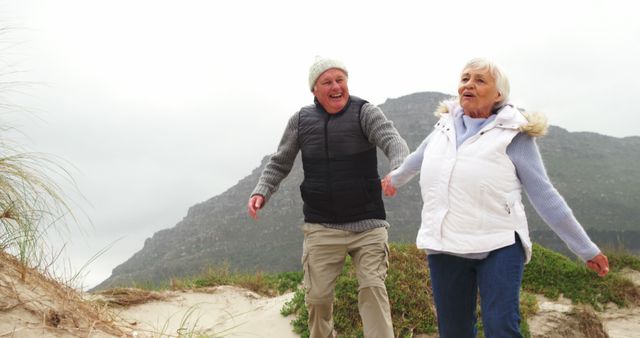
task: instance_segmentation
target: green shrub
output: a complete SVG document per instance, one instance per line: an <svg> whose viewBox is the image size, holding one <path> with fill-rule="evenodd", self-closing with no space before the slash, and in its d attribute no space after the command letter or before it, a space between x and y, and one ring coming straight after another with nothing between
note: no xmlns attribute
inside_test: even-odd
<svg viewBox="0 0 640 338"><path fill-rule="evenodd" d="M401 337L408 336L415 334L435 332L437 327L428 267L424 251L418 249L412 244L392 244L390 248L390 267L386 281L391 307L393 323L396 334Z"/></svg>
<svg viewBox="0 0 640 338"><path fill-rule="evenodd" d="M640 272L640 258L637 257L626 251L622 250L614 250L612 251L607 251L606 255L607 255L610 265L611 271L617 272L625 268L629 268Z"/></svg>
<svg viewBox="0 0 640 338"><path fill-rule="evenodd" d="M300 289L296 290L293 297L290 301L286 302L280 312L284 316L295 315L295 317L291 323L296 333L300 334L302 338L308 338L310 334L309 333L307 324L308 318L308 313L307 309L305 305L305 294L303 288L298 288Z"/></svg>
<svg viewBox="0 0 640 338"><path fill-rule="evenodd" d="M390 266L386 282L391 308L393 324L397 337L410 337L417 334L435 332L437 327L429 280L429 275L424 252L413 245L403 244L391 244L390 249ZM343 270L336 283L334 307L334 327L341 337L363 337L362 325L358 310L358 284L351 261L348 257ZM295 332L303 337L309 337L307 324L308 314L304 301L304 290L298 289L292 300L286 304L281 313L285 315L295 314L296 318L292 322Z"/></svg>

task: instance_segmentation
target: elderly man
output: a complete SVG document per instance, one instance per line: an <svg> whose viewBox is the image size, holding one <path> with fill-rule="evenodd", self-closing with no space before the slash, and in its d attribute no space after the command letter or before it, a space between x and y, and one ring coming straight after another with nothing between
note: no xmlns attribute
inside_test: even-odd
<svg viewBox="0 0 640 338"><path fill-rule="evenodd" d="M380 148L389 160L392 169L397 168L409 153L406 143L380 109L364 100L349 94L347 69L341 61L318 57L309 69L309 87L315 97L314 104L303 107L291 117L276 152L271 157L249 199L248 212L254 218L290 171L298 152L302 153L304 180L300 187L303 203L304 223L301 227L304 233L302 262L311 337L335 337L332 316L335 283L342 269L346 255L350 255L356 270L359 286L359 309L363 324L365 337L394 337L388 298L384 282L388 266L388 224L382 199L380 179L378 175L376 148Z"/></svg>

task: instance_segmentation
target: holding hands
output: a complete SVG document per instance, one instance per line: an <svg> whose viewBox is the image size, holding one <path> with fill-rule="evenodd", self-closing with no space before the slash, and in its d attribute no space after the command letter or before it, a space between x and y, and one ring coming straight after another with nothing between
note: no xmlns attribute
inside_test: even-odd
<svg viewBox="0 0 640 338"><path fill-rule="evenodd" d="M381 182L382 188L382 190L385 196L393 197L395 196L397 192L397 188L392 185L390 175L388 175L383 178Z"/></svg>

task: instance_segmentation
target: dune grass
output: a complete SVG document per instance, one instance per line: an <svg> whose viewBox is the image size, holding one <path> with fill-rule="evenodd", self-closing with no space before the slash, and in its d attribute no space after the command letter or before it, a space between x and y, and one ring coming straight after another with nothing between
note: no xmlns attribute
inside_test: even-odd
<svg viewBox="0 0 640 338"><path fill-rule="evenodd" d="M66 223L61 220L73 215L61 189L49 175L53 174L60 175L72 181L67 171L60 165L42 154L23 152L2 139L2 135L0 130L0 249L14 256L26 267L48 266L52 262L45 262L47 232L54 229L59 230L66 227Z"/></svg>

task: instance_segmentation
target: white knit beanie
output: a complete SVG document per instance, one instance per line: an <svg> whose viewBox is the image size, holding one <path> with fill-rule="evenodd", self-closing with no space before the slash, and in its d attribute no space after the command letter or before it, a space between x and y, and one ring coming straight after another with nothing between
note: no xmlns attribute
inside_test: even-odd
<svg viewBox="0 0 640 338"><path fill-rule="evenodd" d="M341 61L333 59L317 56L314 62L311 66L309 70L309 86L311 91L313 92L313 88L317 80L321 74L330 69L335 68L342 70L345 74L349 75L345 65Z"/></svg>

